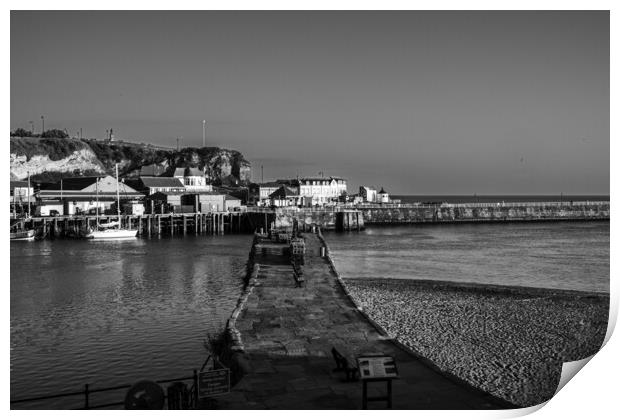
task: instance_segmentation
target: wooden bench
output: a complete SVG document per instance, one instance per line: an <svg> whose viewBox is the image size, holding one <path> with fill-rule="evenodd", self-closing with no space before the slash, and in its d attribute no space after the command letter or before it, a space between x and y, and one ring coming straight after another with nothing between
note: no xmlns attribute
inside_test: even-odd
<svg viewBox="0 0 620 420"><path fill-rule="evenodd" d="M351 381L358 381L358 371L357 364L351 360L344 356L333 347L331 351L333 356L336 363L336 368L333 370L334 372L341 371L345 373L345 380L350 382Z"/></svg>
<svg viewBox="0 0 620 420"><path fill-rule="evenodd" d="M305 279L302 273L298 273L297 271L294 271L294 278L296 285L296 287L300 287L305 286Z"/></svg>

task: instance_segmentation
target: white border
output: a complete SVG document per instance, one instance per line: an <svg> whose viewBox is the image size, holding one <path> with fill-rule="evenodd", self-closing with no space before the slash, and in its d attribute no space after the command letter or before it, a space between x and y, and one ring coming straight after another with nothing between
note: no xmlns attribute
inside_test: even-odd
<svg viewBox="0 0 620 420"><path fill-rule="evenodd" d="M212 9L216 10L279 9L305 10L310 9L371 9L464 10L611 10L611 116L617 115L617 87L613 75L618 74L617 50L618 42L617 30L618 23L616 2L608 1L536 1L526 0L517 2L477 1L444 1L440 3L391 1L373 2L365 0L336 2L323 0L296 2L276 1L205 2L193 1L179 1L175 2L151 1L132 2L113 0L91 4L75 1L53 2L37 0L24 3L9 0L9 9L24 10L48 9L52 6L58 9L125 9L151 9L170 10L172 5L176 9ZM606 345L579 374L562 389L545 407L533 414L531 418L607 418L617 411L615 384L618 373L618 339L612 336ZM504 418L526 413L521 412L439 412L435 411L389 412L389 416L425 418ZM613 220L611 226L611 269L612 311L610 325L615 324L618 309L617 288L617 270L615 262L617 230ZM16 417L44 416L48 418L83 418L86 413L90 417L107 417L109 412L82 412L54 411L40 412L10 411L10 415ZM254 412L242 414L267 418L313 417L317 415L346 416L343 412ZM3 66L4 77L5 119L5 134L10 131L10 80L9 75L10 67L8 63ZM9 280L4 278L5 314L4 335L6 341L9 337L10 299ZM3 19L4 57L10 57L10 14L7 9ZM183 417L201 418L205 416L226 417L243 415L239 412L224 411L220 412L182 412ZM164 412L119 412L114 415L150 418L169 415ZM612 164L610 193L613 207L616 190L617 167ZM9 267L8 241L5 236L2 246L2 260L4 267ZM9 410L9 380L6 376L1 386L6 399L5 406ZM617 137L616 123L612 117L610 135L612 139ZM610 142L610 161L617 156L617 146ZM354 413L359 417L368 418L377 414L370 411ZM4 362L9 362L9 345L5 343ZM8 208L1 207L0 217L8 218ZM2 179L3 190L8 191L8 176ZM8 142L3 142L4 156L8 158Z"/></svg>

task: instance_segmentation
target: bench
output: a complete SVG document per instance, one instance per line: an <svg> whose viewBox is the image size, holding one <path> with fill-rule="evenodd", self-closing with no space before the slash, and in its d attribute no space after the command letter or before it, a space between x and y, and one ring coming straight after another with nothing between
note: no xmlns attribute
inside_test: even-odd
<svg viewBox="0 0 620 420"><path fill-rule="evenodd" d="M345 373L345 380L349 382L358 380L358 370L355 362L350 360L335 349L333 346L331 351L333 356L336 363L336 367L333 371L335 372L342 371Z"/></svg>
<svg viewBox="0 0 620 420"><path fill-rule="evenodd" d="M305 285L305 279L303 275L304 274L297 274L299 273L294 271L294 278L296 285L296 287L301 287Z"/></svg>

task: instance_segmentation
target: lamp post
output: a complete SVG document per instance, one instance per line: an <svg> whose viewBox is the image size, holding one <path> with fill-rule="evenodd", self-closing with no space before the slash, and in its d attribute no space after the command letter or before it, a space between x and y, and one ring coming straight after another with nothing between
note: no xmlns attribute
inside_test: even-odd
<svg viewBox="0 0 620 420"><path fill-rule="evenodd" d="M202 144L203 148L206 146L205 140L205 136L206 120L203 120L202 122L203 128L202 126L203 132Z"/></svg>
<svg viewBox="0 0 620 420"><path fill-rule="evenodd" d="M45 121L44 116L41 116L42 124L42 134L44 133L45 129Z"/></svg>

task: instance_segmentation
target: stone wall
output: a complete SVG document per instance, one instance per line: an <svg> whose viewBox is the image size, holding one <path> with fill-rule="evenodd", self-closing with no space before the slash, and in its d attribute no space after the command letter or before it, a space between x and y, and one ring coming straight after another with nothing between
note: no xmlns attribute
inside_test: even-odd
<svg viewBox="0 0 620 420"><path fill-rule="evenodd" d="M509 203L496 205L487 203L476 205L425 206L369 207L359 209L362 213L365 224L433 223L450 222L539 221L572 220L594 220L599 219L608 220L610 216L610 207L609 202L599 202L595 203Z"/></svg>
<svg viewBox="0 0 620 420"><path fill-rule="evenodd" d="M304 225L309 226L316 225L326 230L336 230L340 231L347 230L354 230L363 229L364 225L364 220L362 214L356 210L336 211L322 210L318 211L299 209L277 209L275 216L275 228L281 228L292 229L296 220L302 230Z"/></svg>
<svg viewBox="0 0 620 420"><path fill-rule="evenodd" d="M295 208L281 208L264 212L248 213L248 218L251 222L251 231L275 223L275 227L281 229L292 229L297 221L302 231L306 227L315 225L325 230L352 231L364 229L365 225L433 223L492 222L543 221L578 220L610 220L610 202L584 202L558 203L517 203L495 204L488 203L472 204L460 204L429 206L401 205L382 205L348 208L316 210Z"/></svg>

